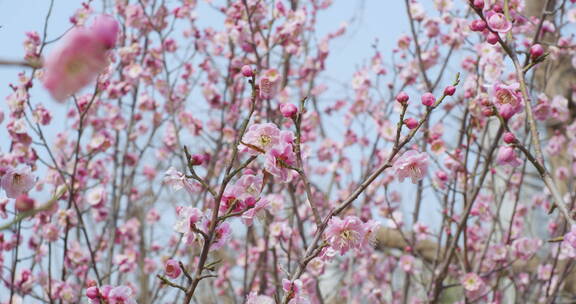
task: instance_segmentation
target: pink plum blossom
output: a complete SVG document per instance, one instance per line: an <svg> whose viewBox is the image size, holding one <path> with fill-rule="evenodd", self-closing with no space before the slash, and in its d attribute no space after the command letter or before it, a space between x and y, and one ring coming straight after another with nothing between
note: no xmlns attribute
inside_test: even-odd
<svg viewBox="0 0 576 304"><path fill-rule="evenodd" d="M194 189L192 184L188 178L182 173L177 170L173 167L170 167L166 172L164 178L164 183L169 186L175 191L177 191L183 188L187 190L190 194L194 193Z"/></svg>
<svg viewBox="0 0 576 304"><path fill-rule="evenodd" d="M170 259L166 261L165 266L165 274L169 277L173 279L175 279L179 277L181 273L181 270L178 261L177 261L173 259Z"/></svg>
<svg viewBox="0 0 576 304"><path fill-rule="evenodd" d="M94 78L106 68L108 63L107 53L110 48L114 47L118 33L119 26L115 20L109 16L106 15L97 17L93 26L89 28L81 27L76 27L63 37L64 41L60 44L58 49L52 52L46 61L44 66L45 70L43 81L44 85L48 90L54 99L61 102L69 96L87 85L94 80Z"/></svg>
<svg viewBox="0 0 576 304"><path fill-rule="evenodd" d="M428 155L423 152L421 153L415 150L409 150L403 154L395 161L394 166L395 171L401 183L405 178L409 177L413 183L417 183L418 181L423 179L427 172L428 166Z"/></svg>
<svg viewBox="0 0 576 304"><path fill-rule="evenodd" d="M332 248L339 251L342 256L351 249L360 249L367 244L369 228L367 224L361 221L358 217L352 216L348 216L343 219L339 217L332 217L329 222L326 231L326 236L329 243Z"/></svg>
<svg viewBox="0 0 576 304"><path fill-rule="evenodd" d="M276 125L272 123L264 123L262 124L254 124L250 126L242 138L241 147L244 151L248 151L251 155L256 155L259 153L264 153L270 150L274 145L278 144L280 131Z"/></svg>
<svg viewBox="0 0 576 304"><path fill-rule="evenodd" d="M486 13L486 15L487 23L490 28L491 29L496 32L501 33L505 33L511 30L512 27L512 23L506 19L506 17L504 14L495 12L494 11L490 11Z"/></svg>
<svg viewBox="0 0 576 304"><path fill-rule="evenodd" d="M519 166L522 162L521 161L518 157L516 152L512 146L511 146L505 145L507 146L501 146L498 151L496 158L499 165L509 165L515 167Z"/></svg>
<svg viewBox="0 0 576 304"><path fill-rule="evenodd" d="M33 176L29 167L25 167L19 169L15 168L11 168L1 177L0 182L1 187L3 188L5 192L7 197L12 198L16 198L21 194L26 193L31 190L34 186L36 182L36 178Z"/></svg>
<svg viewBox="0 0 576 304"><path fill-rule="evenodd" d="M576 249L576 226L572 226L570 231L564 235L564 243L566 243Z"/></svg>

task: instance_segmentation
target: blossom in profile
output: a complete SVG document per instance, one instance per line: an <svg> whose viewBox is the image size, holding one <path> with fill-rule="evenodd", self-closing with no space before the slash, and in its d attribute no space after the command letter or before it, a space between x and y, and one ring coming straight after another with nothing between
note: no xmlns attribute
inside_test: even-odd
<svg viewBox="0 0 576 304"><path fill-rule="evenodd" d="M7 198L17 198L21 194L27 193L35 185L36 181L35 177L31 173L30 167L26 167L21 169L11 168L4 174L0 180L0 186L5 190Z"/></svg>
<svg viewBox="0 0 576 304"><path fill-rule="evenodd" d="M367 245L369 228L367 224L363 222L357 216L348 216L343 219L339 217L334 217L330 219L326 232L327 239L331 247L336 250L342 255L351 249L361 249L366 243Z"/></svg>
<svg viewBox="0 0 576 304"><path fill-rule="evenodd" d="M164 184L170 186L175 192L183 188L187 190L191 195L194 191L193 185L183 173L178 171L174 167L170 167L166 172L163 180Z"/></svg>
<svg viewBox="0 0 576 304"><path fill-rule="evenodd" d="M68 97L87 85L100 73L104 71L108 63L107 56L108 50L114 47L118 34L119 26L116 20L110 16L106 15L97 16L93 24L90 28L82 27L76 27L63 37L64 41L60 44L59 48L52 52L44 64L44 70L43 83L54 99L60 102L64 101Z"/></svg>
<svg viewBox="0 0 576 304"><path fill-rule="evenodd" d="M271 174L283 182L289 182L292 178L290 166L296 166L296 156L294 152L291 144L283 143L272 148L266 155L264 166L267 172Z"/></svg>
<svg viewBox="0 0 576 304"><path fill-rule="evenodd" d="M165 272L167 276L173 279L175 279L179 277L181 273L181 270L178 261L177 261L173 259L170 259L166 261L165 266Z"/></svg>
<svg viewBox="0 0 576 304"><path fill-rule="evenodd" d="M418 181L422 180L427 172L429 160L427 154L423 152L421 153L415 150L411 150L406 152L396 161L394 165L395 171L400 181L403 182L405 178L409 177L413 183L417 183Z"/></svg>
<svg viewBox="0 0 576 304"><path fill-rule="evenodd" d="M522 164L521 160L518 157L513 147L509 146L505 145L507 146L501 146L498 151L497 156L497 163L500 165L509 165L515 167L516 167Z"/></svg>

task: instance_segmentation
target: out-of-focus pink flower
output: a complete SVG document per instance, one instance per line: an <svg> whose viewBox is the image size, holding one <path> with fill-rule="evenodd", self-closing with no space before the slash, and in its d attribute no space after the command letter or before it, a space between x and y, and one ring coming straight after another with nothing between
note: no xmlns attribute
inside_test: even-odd
<svg viewBox="0 0 576 304"><path fill-rule="evenodd" d="M203 216L203 212L197 208L186 206L188 207L181 207L177 208L178 219L174 226L174 230L180 233L186 234L192 232L190 227L199 223Z"/></svg>
<svg viewBox="0 0 576 304"><path fill-rule="evenodd" d="M35 200L31 198L27 195L27 194L23 193L16 198L15 203L15 209L20 212L25 212L34 209L35 204Z"/></svg>
<svg viewBox="0 0 576 304"><path fill-rule="evenodd" d="M274 299L268 296L264 295L259 295L255 292L252 292L247 296L245 304L275 304ZM282 2L277 2L280 3Z"/></svg>
<svg viewBox="0 0 576 304"><path fill-rule="evenodd" d="M111 290L110 291L108 295L108 303L111 304L136 304L135 300L131 298L133 293L131 288L127 286L118 286L116 287L115 287Z"/></svg>
<svg viewBox="0 0 576 304"><path fill-rule="evenodd" d="M94 38L99 40L105 47L109 49L114 47L116 43L118 37L119 31L119 24L111 15L103 14L96 17L93 24L89 29L93 32Z"/></svg>
<svg viewBox="0 0 576 304"><path fill-rule="evenodd" d="M369 229L368 225L355 216L348 216L343 219L336 217L331 218L326 229L326 235L331 247L340 252L341 256L351 249L359 249L365 245L368 239L367 236Z"/></svg>
<svg viewBox="0 0 576 304"><path fill-rule="evenodd" d="M293 282L287 279L283 279L282 282L283 289L287 294L289 300L288 304L307 304L310 302L303 296L304 292L303 287L303 282L298 279Z"/></svg>
<svg viewBox="0 0 576 304"><path fill-rule="evenodd" d="M501 146L497 154L497 163L500 165L510 165L514 167L521 165L521 161L518 157L513 147L511 146Z"/></svg>
<svg viewBox="0 0 576 304"><path fill-rule="evenodd" d="M0 184L6 193L7 197L12 198L17 198L20 194L27 193L36 184L36 180L32 174L29 166L22 169L11 168L1 177Z"/></svg>
<svg viewBox="0 0 576 304"><path fill-rule="evenodd" d="M136 301L132 297L133 292L131 288L127 286L118 286L104 285L99 288L97 287L91 287L86 290L86 295L89 299L90 304L95 304L103 302L109 304L136 304Z"/></svg>
<svg viewBox="0 0 576 304"><path fill-rule="evenodd" d="M407 273L411 273L413 271L414 263L415 260L413 256L409 255L402 255L399 261L399 265L402 270Z"/></svg>
<svg viewBox="0 0 576 304"><path fill-rule="evenodd" d="M400 181L403 182L405 178L410 177L412 183L417 183L419 180L423 179L427 171L428 165L428 156L425 152L421 153L415 150L411 150L406 152L396 161L394 165L395 171Z"/></svg>
<svg viewBox="0 0 576 304"><path fill-rule="evenodd" d="M173 279L175 279L179 277L181 273L181 269L179 265L178 261L177 261L173 259L170 259L166 261L165 266L165 274L169 277Z"/></svg>
<svg viewBox="0 0 576 304"><path fill-rule="evenodd" d="M472 272L468 272L470 273L465 274L460 281L460 282L464 288L467 292L471 292L473 293L481 291L484 289L484 281L476 274Z"/></svg>
<svg viewBox="0 0 576 304"><path fill-rule="evenodd" d="M57 50L53 51L47 59L44 66L45 71L43 83L54 99L61 102L69 96L87 85L100 73L107 67L107 51L114 46L118 35L118 24L111 16L103 15L96 18L93 26L89 28L81 27L77 27L71 30L64 38L64 40Z"/></svg>
<svg viewBox="0 0 576 304"><path fill-rule="evenodd" d="M511 30L512 26L512 23L507 20L504 14L495 12L494 11L490 11L486 13L486 15L487 23L490 28L491 29L496 32L501 33L505 33Z"/></svg>
<svg viewBox="0 0 576 304"><path fill-rule="evenodd" d="M529 260L537 251L540 247L542 245L542 241L537 239L533 239L525 237L523 237L514 241L512 245L513 251L515 257L525 261Z"/></svg>
<svg viewBox="0 0 576 304"><path fill-rule="evenodd" d="M174 167L170 167L166 172L163 182L171 187L175 191L185 188L190 194L194 192L192 183L188 179L184 174L178 171Z"/></svg>
<svg viewBox="0 0 576 304"><path fill-rule="evenodd" d="M568 244L574 248L575 250L576 248L576 225L572 226L570 231L564 235L564 242Z"/></svg>

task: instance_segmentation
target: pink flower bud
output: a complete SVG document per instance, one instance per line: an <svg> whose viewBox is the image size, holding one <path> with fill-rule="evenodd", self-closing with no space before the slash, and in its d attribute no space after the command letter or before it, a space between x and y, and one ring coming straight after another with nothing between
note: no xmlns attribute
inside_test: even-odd
<svg viewBox="0 0 576 304"><path fill-rule="evenodd" d="M195 166L202 165L205 159L204 155L199 154L195 154L191 156L190 162L192 166Z"/></svg>
<svg viewBox="0 0 576 304"><path fill-rule="evenodd" d="M539 44L534 44L530 49L530 55L532 59L535 59L543 55L544 53L544 48Z"/></svg>
<svg viewBox="0 0 576 304"><path fill-rule="evenodd" d="M252 69L249 65L245 65L241 67L241 72L244 77L252 77L254 74Z"/></svg>
<svg viewBox="0 0 576 304"><path fill-rule="evenodd" d="M494 45L498 42L498 38L499 38L497 34L496 33L490 32L487 36L486 41L490 44Z"/></svg>
<svg viewBox="0 0 576 304"><path fill-rule="evenodd" d="M448 175L443 171L437 171L436 174L437 178L441 181L447 181L448 179Z"/></svg>
<svg viewBox="0 0 576 304"><path fill-rule="evenodd" d="M166 262L165 267L165 272L167 276L173 279L175 279L179 277L181 273L181 270L179 264L176 260L172 259L170 259Z"/></svg>
<svg viewBox="0 0 576 304"><path fill-rule="evenodd" d="M472 21L471 25L470 23L470 28L472 31L481 32L485 29L486 29L487 25L483 20L479 19Z"/></svg>
<svg viewBox="0 0 576 304"><path fill-rule="evenodd" d="M494 110L493 112L492 108L485 108L482 110L482 114L487 117L494 115Z"/></svg>
<svg viewBox="0 0 576 304"><path fill-rule="evenodd" d="M445 88L444 93L445 95L449 96L453 96L455 94L456 88L453 86L449 86Z"/></svg>
<svg viewBox="0 0 576 304"><path fill-rule="evenodd" d="M408 118L404 120L404 124L409 128L407 129L413 129L417 127L418 125L418 121L416 119L412 118Z"/></svg>
<svg viewBox="0 0 576 304"><path fill-rule="evenodd" d="M397 101L402 104L404 104L409 101L409 96L404 92L400 92L396 97L396 101Z"/></svg>
<svg viewBox="0 0 576 304"><path fill-rule="evenodd" d="M429 93L425 93L421 98L422 104L426 106L433 106L436 100L433 94L428 92Z"/></svg>
<svg viewBox="0 0 576 304"><path fill-rule="evenodd" d="M499 112L502 117L506 120L508 120L516 113L513 108L510 104L504 104L499 108Z"/></svg>
<svg viewBox="0 0 576 304"><path fill-rule="evenodd" d="M89 299L93 300L97 299L100 295L98 287L94 286L93 286L86 289L86 295Z"/></svg>
<svg viewBox="0 0 576 304"><path fill-rule="evenodd" d="M483 9L485 5L485 0L474 0L473 3L474 7L478 9Z"/></svg>
<svg viewBox="0 0 576 304"><path fill-rule="evenodd" d="M284 103L280 105L280 110L284 118L291 118L295 116L296 115L298 111L297 107L293 104L289 103Z"/></svg>
<svg viewBox="0 0 576 304"><path fill-rule="evenodd" d="M510 144L515 142L516 140L515 136L514 134L510 132L506 132L505 134L504 132L503 138L504 142Z"/></svg>
<svg viewBox="0 0 576 304"><path fill-rule="evenodd" d="M20 212L23 212L31 210L34 208L35 203L34 199L33 199L29 197L25 194L20 194L16 199L15 204L16 210Z"/></svg>

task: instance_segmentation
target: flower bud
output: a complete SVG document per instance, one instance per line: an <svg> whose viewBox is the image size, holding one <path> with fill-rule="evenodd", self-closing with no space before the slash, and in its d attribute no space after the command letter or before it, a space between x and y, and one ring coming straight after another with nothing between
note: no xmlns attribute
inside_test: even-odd
<svg viewBox="0 0 576 304"><path fill-rule="evenodd" d="M283 117L288 118L296 117L295 116L298 111L297 107L293 104L289 103L284 103L280 105L280 112L281 112Z"/></svg>
<svg viewBox="0 0 576 304"><path fill-rule="evenodd" d="M99 296L100 295L98 287L94 286L93 286L86 289L86 295L89 299L94 300L96 300Z"/></svg>
<svg viewBox="0 0 576 304"><path fill-rule="evenodd" d="M486 22L480 19L479 19L472 21L472 23L470 24L470 28L472 31L481 32L485 30L487 26Z"/></svg>
<svg viewBox="0 0 576 304"><path fill-rule="evenodd" d="M416 119L412 118L408 118L404 120L404 124L406 125L408 129L413 129L417 127L418 125L418 121Z"/></svg>
<svg viewBox="0 0 576 304"><path fill-rule="evenodd" d="M539 44L534 44L530 49L530 55L532 59L535 59L543 55L544 53L544 48Z"/></svg>
<svg viewBox="0 0 576 304"><path fill-rule="evenodd" d="M433 106L436 101L436 100L433 94L428 92L429 93L425 93L421 98L422 104L426 106Z"/></svg>
<svg viewBox="0 0 576 304"><path fill-rule="evenodd" d="M241 72L244 77L252 77L254 74L252 69L249 65L245 65L241 67Z"/></svg>
<svg viewBox="0 0 576 304"><path fill-rule="evenodd" d="M483 9L485 4L485 0L473 0L473 4L475 8L479 9Z"/></svg>
<svg viewBox="0 0 576 304"><path fill-rule="evenodd" d="M20 212L23 212L31 210L34 208L35 202L33 198L28 197L28 195L24 194L20 194L16 199L15 204L16 210Z"/></svg>
<svg viewBox="0 0 576 304"><path fill-rule="evenodd" d="M499 38L497 34L492 32L490 32L487 36L487 42L490 44L494 45L498 42L498 38Z"/></svg>
<svg viewBox="0 0 576 304"><path fill-rule="evenodd" d="M449 96L453 96L455 94L456 88L453 86L449 86L445 88L444 93L445 95Z"/></svg>
<svg viewBox="0 0 576 304"><path fill-rule="evenodd" d="M503 138L504 142L510 144L514 143L516 140L515 136L514 134L510 132L506 132L505 134L504 132Z"/></svg>
<svg viewBox="0 0 576 304"><path fill-rule="evenodd" d="M396 97L396 101L402 104L404 104L408 102L409 98L409 96L404 92L400 92Z"/></svg>

